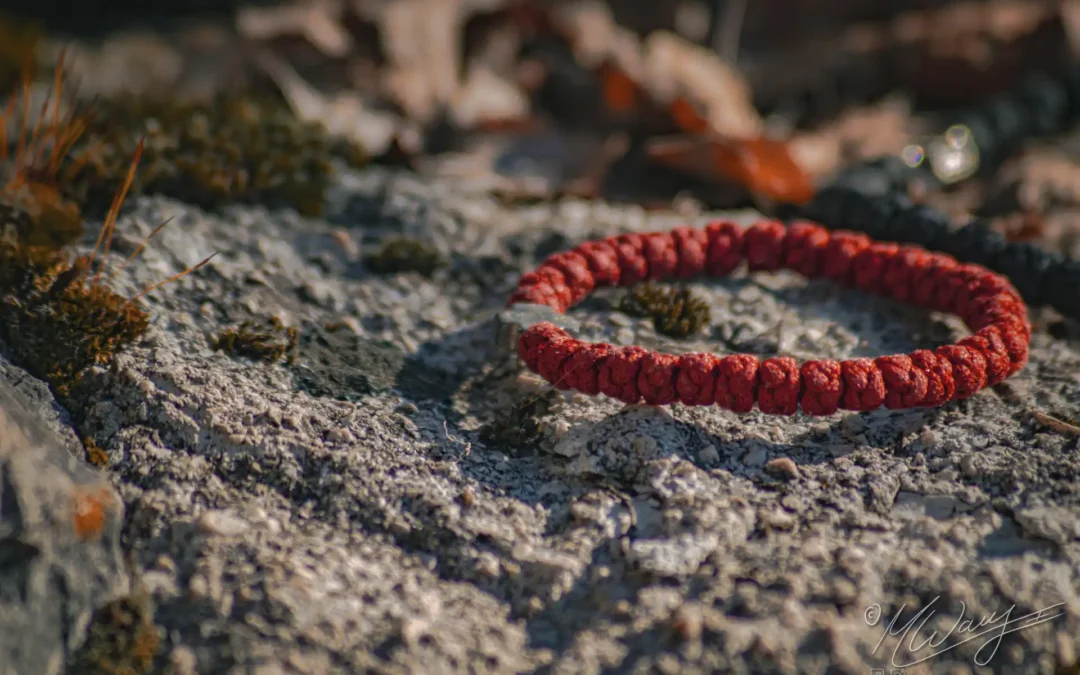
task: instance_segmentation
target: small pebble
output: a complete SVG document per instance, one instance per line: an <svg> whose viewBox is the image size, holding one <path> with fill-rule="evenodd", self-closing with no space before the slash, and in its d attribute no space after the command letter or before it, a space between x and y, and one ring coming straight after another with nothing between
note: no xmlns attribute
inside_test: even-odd
<svg viewBox="0 0 1080 675"><path fill-rule="evenodd" d="M720 456L717 449L714 445L710 444L704 447L699 453L699 460L705 464L711 465L719 462Z"/></svg>
<svg viewBox="0 0 1080 675"><path fill-rule="evenodd" d="M745 464L754 467L760 466L766 462L767 453L765 449L761 448L756 448L751 450L745 455L743 460Z"/></svg>
<svg viewBox="0 0 1080 675"><path fill-rule="evenodd" d="M799 471L798 467L794 461L787 457L779 457L768 461L765 465L765 470L770 473L779 476L787 478L794 478L799 475Z"/></svg>
<svg viewBox="0 0 1080 675"><path fill-rule="evenodd" d="M500 571L500 564L498 559L492 554L488 552L483 552L477 557L476 564L477 571L489 578L498 578Z"/></svg>
<svg viewBox="0 0 1080 675"><path fill-rule="evenodd" d="M675 633L684 641L694 641L700 639L703 631L703 619L699 608L684 604L677 609L672 616L671 622L671 626Z"/></svg>
<svg viewBox="0 0 1080 675"><path fill-rule="evenodd" d="M470 488L465 488L460 495L461 502L464 507L469 508L475 506L477 499L475 492Z"/></svg>
<svg viewBox="0 0 1080 675"><path fill-rule="evenodd" d="M229 537L240 535L248 529L248 523L243 519L225 510L210 510L201 514L197 522L198 529L204 533Z"/></svg>
<svg viewBox="0 0 1080 675"><path fill-rule="evenodd" d="M966 478L976 478L982 474L982 463L977 455L973 454L970 454L963 457L960 461L960 468Z"/></svg>
<svg viewBox="0 0 1080 675"><path fill-rule="evenodd" d="M354 436L347 428L341 427L337 427L329 430L326 435L326 440L333 443L350 443L354 441Z"/></svg>
<svg viewBox="0 0 1080 675"><path fill-rule="evenodd" d="M403 415L414 415L419 412L419 408L414 404L408 401L403 401L395 407L395 411Z"/></svg>
<svg viewBox="0 0 1080 675"><path fill-rule="evenodd" d="M551 429L555 440L557 441L563 439L573 426L568 421L560 419L551 424Z"/></svg>
<svg viewBox="0 0 1080 675"><path fill-rule="evenodd" d="M862 415L852 414L847 416L842 420L841 425L844 436L849 439L853 438L866 429L866 422Z"/></svg>
<svg viewBox="0 0 1080 675"><path fill-rule="evenodd" d="M582 501L573 501L570 507L570 513L572 518L578 522L588 522L596 520L598 515L594 507Z"/></svg>
<svg viewBox="0 0 1080 675"><path fill-rule="evenodd" d="M343 252L347 258L354 259L358 256L359 252L357 244L352 238L347 230L340 228L335 228L329 232L331 238Z"/></svg>
<svg viewBox="0 0 1080 675"><path fill-rule="evenodd" d="M292 415L289 415L282 417L282 425L286 428L297 432L300 428L300 421L296 416Z"/></svg>
<svg viewBox="0 0 1080 675"><path fill-rule="evenodd" d="M1073 645L1073 640L1069 638L1068 634L1064 632L1059 632L1056 637L1056 647L1058 664L1063 670L1069 668L1077 668L1080 664L1080 660L1077 656L1075 647Z"/></svg>
<svg viewBox="0 0 1080 675"><path fill-rule="evenodd" d="M189 583L189 592L192 598L201 599L209 597L209 585L207 579L202 574L194 574Z"/></svg>
<svg viewBox="0 0 1080 675"><path fill-rule="evenodd" d="M197 672L198 658L193 650L184 646L177 646L169 653L169 664L174 675L193 675Z"/></svg>

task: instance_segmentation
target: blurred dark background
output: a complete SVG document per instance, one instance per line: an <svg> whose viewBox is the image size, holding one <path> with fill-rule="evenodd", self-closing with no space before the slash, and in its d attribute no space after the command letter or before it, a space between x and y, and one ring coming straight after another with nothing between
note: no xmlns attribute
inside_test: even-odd
<svg viewBox="0 0 1080 675"><path fill-rule="evenodd" d="M180 19L214 17L228 18L238 6L281 4L279 0L113 0L106 2L76 2L72 0L6 0L0 10L40 20L52 31L84 35L113 30L133 25L156 25ZM768 47L793 36L826 31L830 26L855 21L886 19L900 12L937 7L948 4L955 0L746 0L744 29L742 41L746 47ZM681 5L697 4L718 12L727 0L607 0L621 24L642 32L659 28L672 28Z"/></svg>

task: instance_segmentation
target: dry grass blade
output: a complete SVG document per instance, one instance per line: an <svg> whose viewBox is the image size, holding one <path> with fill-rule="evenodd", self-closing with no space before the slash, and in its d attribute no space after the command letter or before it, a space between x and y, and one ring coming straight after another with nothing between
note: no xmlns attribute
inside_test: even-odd
<svg viewBox="0 0 1080 675"><path fill-rule="evenodd" d="M28 184L49 185L55 188L58 168L72 146L82 134L85 124L76 117L77 107L71 106L71 116L65 120L61 114L61 108L64 98L63 69L67 52L66 46L60 52L51 90L47 93L39 113L30 130L30 116L31 90L33 83L31 70L25 68L20 94L11 96L0 118L0 161L11 160L12 168L0 192L9 194ZM21 117L18 124L11 124L17 113L17 99L22 96ZM11 137L12 132L18 135L14 157L10 153L10 144L16 140ZM52 102L52 116L49 120L49 106ZM49 161L42 166L41 161L46 157Z"/></svg>
<svg viewBox="0 0 1080 675"><path fill-rule="evenodd" d="M2 117L0 117L0 161L7 159L8 148L7 125L7 120L10 119L14 111L15 98L11 97L9 100Z"/></svg>
<svg viewBox="0 0 1080 675"><path fill-rule="evenodd" d="M28 60L24 68L24 73L22 83L22 92L23 104L22 119L20 120L19 137L16 149L15 160L16 166L22 166L23 154L26 141L26 125L28 122L30 113L31 85L33 79L31 62Z"/></svg>
<svg viewBox="0 0 1080 675"><path fill-rule="evenodd" d="M50 152L50 158L49 167L53 166L53 162L61 136L60 110L62 91L63 68L67 52L66 47L61 50L55 71L53 89L50 95L53 101L53 112L52 121L48 133L53 142L53 146ZM42 148L38 148L34 161L35 166L39 160ZM43 118L46 116L43 109Z"/></svg>
<svg viewBox="0 0 1080 675"><path fill-rule="evenodd" d="M99 236L98 241L91 256L91 263L96 255L98 246L104 239L105 243L97 273L94 278L94 283L98 282L102 273L111 244L117 218L121 207L134 179L136 170L144 148L144 139L140 139L124 183L115 195L106 217L105 223Z"/></svg>
<svg viewBox="0 0 1080 675"><path fill-rule="evenodd" d="M213 259L220 252L215 252L197 264L165 280L151 286L145 289L137 295L129 299L123 306L126 307L140 299L155 290L167 284L180 279L201 268Z"/></svg>
<svg viewBox="0 0 1080 675"><path fill-rule="evenodd" d="M1080 436L1080 427L1058 419L1038 409L1030 409L1029 411L1033 418L1039 423L1059 433Z"/></svg>
<svg viewBox="0 0 1080 675"><path fill-rule="evenodd" d="M112 272L113 278L118 272L123 270L131 261L141 253L153 237L157 234L174 219L171 216L157 226L124 262Z"/></svg>
<svg viewBox="0 0 1080 675"><path fill-rule="evenodd" d="M51 96L51 92L46 97L41 107L41 109L34 123L34 127L31 133L30 139L27 150L32 153L28 165L32 167L39 158L39 153L41 152L41 148L44 144L39 142L39 135L41 131L44 120L46 116Z"/></svg>

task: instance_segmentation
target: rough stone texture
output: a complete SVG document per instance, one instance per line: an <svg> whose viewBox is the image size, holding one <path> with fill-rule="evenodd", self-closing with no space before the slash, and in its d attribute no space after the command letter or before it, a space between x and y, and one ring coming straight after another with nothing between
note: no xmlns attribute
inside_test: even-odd
<svg viewBox="0 0 1080 675"><path fill-rule="evenodd" d="M62 672L66 662L84 640L85 628L95 610L127 589L127 575L121 565L120 534L123 511L121 501L102 473L93 470L72 453L81 446L65 423L46 387L0 357L0 671L6 675L49 675Z"/></svg>
<svg viewBox="0 0 1080 675"><path fill-rule="evenodd" d="M155 324L148 339L91 376L77 403L83 428L109 454L110 470L129 510L124 529L163 628L162 667L171 673L478 672L500 673L751 672L866 673L870 666L928 658L906 672L971 672L990 655L994 672L1045 672L1074 666L1080 649L1080 453L1077 438L1042 428L992 390L943 409L786 419L712 409L627 407L607 399L557 393L501 355L497 318L518 276L545 256L586 238L675 225L679 220L633 208L571 202L511 209L482 194L375 169L343 178L325 221L245 207L211 215L163 198L137 199L118 227L117 261L165 217L175 219L116 281L130 293L221 251L206 268L149 296ZM958 323L786 273L693 284L713 305L713 332L683 344L659 340L646 322L610 311L607 291L574 310L580 335L675 349L740 350L838 358L908 350L954 338ZM1076 417L1080 400L1080 350L1038 332L1030 365L1011 382L1025 401L1055 415ZM1013 606L1012 618L1050 607L1064 616L1005 635L995 650L988 634L936 656L882 633L898 612L897 634L921 606L936 614L914 643L964 617L976 623ZM304 328L298 365L251 363L211 351L209 338L246 318L273 314ZM429 280L411 273L379 278L362 269L361 252L389 233L423 236L448 252L451 264ZM535 443L511 445L482 440L485 424L518 419Z"/></svg>

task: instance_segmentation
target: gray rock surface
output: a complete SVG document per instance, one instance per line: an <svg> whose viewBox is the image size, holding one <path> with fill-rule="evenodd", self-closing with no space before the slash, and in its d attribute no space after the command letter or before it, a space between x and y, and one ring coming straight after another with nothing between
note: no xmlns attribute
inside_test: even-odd
<svg viewBox="0 0 1080 675"><path fill-rule="evenodd" d="M123 511L121 500L102 473L92 469L72 452L81 447L57 410L47 387L0 358L0 671L6 675L52 675L61 671L83 641L86 627L96 609L127 591L128 579L123 567L119 540Z"/></svg>
<svg viewBox="0 0 1080 675"><path fill-rule="evenodd" d="M82 427L109 455L111 473L128 509L125 530L164 637L160 666L169 673L497 673L750 672L865 673L892 660L915 672L990 672L1043 672L1075 667L1080 647L1080 456L1077 438L1039 426L1017 405L990 391L942 409L787 419L679 406L651 409L551 390L500 352L498 317L518 276L546 255L596 235L670 227L680 221L634 208L574 202L512 209L451 184L425 184L402 174L371 170L343 178L325 220L238 206L213 215L164 198L140 198L120 221L117 259L162 219L175 219L116 281L130 293L221 251L207 267L149 296L155 324L148 339L93 375L78 402ZM958 323L786 273L693 284L713 305L713 332L680 344L659 339L647 323L612 312L604 292L573 311L582 336L670 349L751 350L833 358L904 351L945 341L960 332ZM1037 332L1030 365L1011 382L1026 405L1076 418L1080 404L1080 349ZM245 319L275 314L303 330L298 365L253 363L210 350L209 338ZM387 233L420 235L449 253L450 265L429 280L410 273L380 278L365 271L358 255ZM959 621L999 620L1012 607L1011 618L1049 608L1053 618L992 640L989 633L934 655L925 638ZM928 621L918 637L898 634L921 607Z"/></svg>

